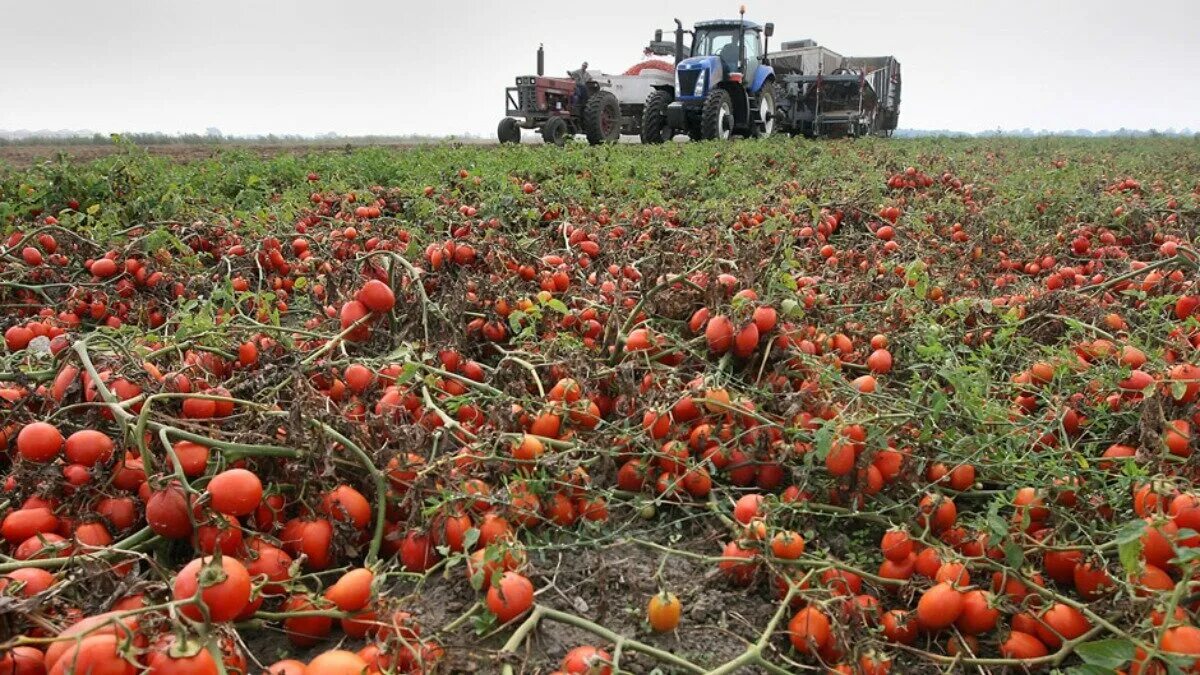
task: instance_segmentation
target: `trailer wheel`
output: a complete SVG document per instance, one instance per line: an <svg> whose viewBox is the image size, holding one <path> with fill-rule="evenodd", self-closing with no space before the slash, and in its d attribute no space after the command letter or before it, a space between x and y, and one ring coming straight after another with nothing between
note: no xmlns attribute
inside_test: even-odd
<svg viewBox="0 0 1200 675"><path fill-rule="evenodd" d="M512 118L503 118L498 125L498 139L501 144L519 144L521 140L521 130L517 121Z"/></svg>
<svg viewBox="0 0 1200 675"><path fill-rule="evenodd" d="M620 104L615 95L608 91L602 90L590 95L584 109L583 124L589 144L596 145L603 143L611 143L619 141L621 128L621 117Z"/></svg>
<svg viewBox="0 0 1200 675"><path fill-rule="evenodd" d="M777 102L775 91L774 82L770 81L764 83L758 95L758 115L751 125L751 132L754 137L767 137L772 136L776 128Z"/></svg>
<svg viewBox="0 0 1200 675"><path fill-rule="evenodd" d="M734 118L731 99L728 93L722 89L715 89L706 96L703 106L701 120L701 133L704 140L727 140L731 138L734 124Z"/></svg>
<svg viewBox="0 0 1200 675"><path fill-rule="evenodd" d="M569 130L566 122L561 117L554 117L547 120L541 131L544 142L548 144L552 144L561 147L564 145L569 135Z"/></svg>
<svg viewBox="0 0 1200 675"><path fill-rule="evenodd" d="M658 144L668 141L673 135L674 130L669 127L667 119L667 108L674 98L670 92L661 90L655 90L650 93L643 108L641 132L641 142L647 144Z"/></svg>

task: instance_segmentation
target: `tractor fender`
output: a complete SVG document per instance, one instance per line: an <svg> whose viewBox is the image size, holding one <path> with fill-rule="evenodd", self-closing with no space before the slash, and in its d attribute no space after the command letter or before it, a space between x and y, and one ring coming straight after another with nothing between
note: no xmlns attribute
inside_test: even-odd
<svg viewBox="0 0 1200 675"><path fill-rule="evenodd" d="M775 76L774 70L772 66L765 65L761 65L756 69L754 81L751 83L750 92L756 94L760 91L763 85L769 80L773 80Z"/></svg>
<svg viewBox="0 0 1200 675"><path fill-rule="evenodd" d="M727 91L730 97L733 109L735 124L741 126L748 124L750 111L750 104L749 95L745 87L740 83L728 80L717 84L718 87Z"/></svg>

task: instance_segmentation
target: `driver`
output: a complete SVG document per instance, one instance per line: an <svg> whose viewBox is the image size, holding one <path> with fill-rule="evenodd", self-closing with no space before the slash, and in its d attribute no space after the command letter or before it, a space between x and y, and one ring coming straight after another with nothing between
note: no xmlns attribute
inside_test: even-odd
<svg viewBox="0 0 1200 675"><path fill-rule="evenodd" d="M568 71L568 75L575 81L575 90L572 99L572 106L582 105L588 96L587 84L593 80L588 71L588 64L585 60L580 69L573 71Z"/></svg>

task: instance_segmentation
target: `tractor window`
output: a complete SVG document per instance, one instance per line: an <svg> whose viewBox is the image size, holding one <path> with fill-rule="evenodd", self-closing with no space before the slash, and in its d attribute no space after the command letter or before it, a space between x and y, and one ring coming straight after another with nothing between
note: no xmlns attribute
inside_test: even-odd
<svg viewBox="0 0 1200 675"><path fill-rule="evenodd" d="M732 45L736 48L738 40L737 30L733 28L721 28L717 29L707 29L699 31L696 35L693 43L692 56L703 56L720 55L724 49Z"/></svg>
<svg viewBox="0 0 1200 675"><path fill-rule="evenodd" d="M749 61L756 61L761 57L760 44L760 40L758 31L748 29L745 33L745 42L746 56Z"/></svg>

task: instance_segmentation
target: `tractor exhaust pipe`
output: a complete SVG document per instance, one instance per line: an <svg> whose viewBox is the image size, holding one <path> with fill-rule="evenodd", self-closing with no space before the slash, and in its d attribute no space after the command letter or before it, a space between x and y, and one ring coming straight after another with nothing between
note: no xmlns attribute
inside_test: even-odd
<svg viewBox="0 0 1200 675"><path fill-rule="evenodd" d="M540 77L544 76L545 59L544 58L544 45L540 44L537 53L537 64L536 71L538 76Z"/></svg>
<svg viewBox="0 0 1200 675"><path fill-rule="evenodd" d="M675 36L675 62L677 66L683 59L683 41L684 31L683 26L680 20L676 18L674 21L676 25Z"/></svg>
<svg viewBox="0 0 1200 675"><path fill-rule="evenodd" d="M745 73L746 67L745 30L745 24L744 15L747 7L744 4L739 7L739 20L740 24L739 37L739 70Z"/></svg>

